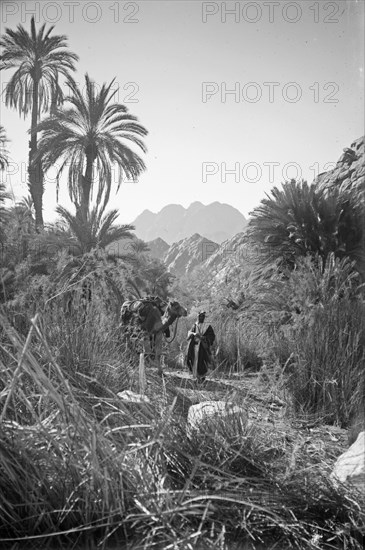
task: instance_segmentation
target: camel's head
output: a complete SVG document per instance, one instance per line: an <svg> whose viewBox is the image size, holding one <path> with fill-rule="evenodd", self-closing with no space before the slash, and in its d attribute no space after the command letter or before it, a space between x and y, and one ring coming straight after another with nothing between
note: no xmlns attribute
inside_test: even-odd
<svg viewBox="0 0 365 550"><path fill-rule="evenodd" d="M166 315L170 317L172 316L176 318L177 317L186 317L187 315L187 310L176 301L169 301L166 309L165 314Z"/></svg>

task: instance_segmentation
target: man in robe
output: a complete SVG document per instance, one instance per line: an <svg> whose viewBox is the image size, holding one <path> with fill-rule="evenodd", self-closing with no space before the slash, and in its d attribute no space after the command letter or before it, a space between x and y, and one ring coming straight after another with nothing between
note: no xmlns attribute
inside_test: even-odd
<svg viewBox="0 0 365 550"><path fill-rule="evenodd" d="M197 319L189 333L187 338L189 342L187 354L187 365L191 372L192 372L193 378L199 382L204 382L208 369L212 364L212 346L215 340L215 334L212 326L205 322L206 315L205 311L199 311Z"/></svg>

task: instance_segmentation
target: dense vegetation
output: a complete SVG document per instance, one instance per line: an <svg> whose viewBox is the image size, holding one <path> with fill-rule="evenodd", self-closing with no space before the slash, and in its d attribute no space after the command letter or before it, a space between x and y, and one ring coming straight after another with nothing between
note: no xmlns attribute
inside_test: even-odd
<svg viewBox="0 0 365 550"><path fill-rule="evenodd" d="M110 84L97 92L87 75L85 98L70 76L78 57L66 49L66 37L53 35L43 27L37 32L33 20L30 34L20 25L16 31L8 29L1 41L3 68L17 68L6 91L7 104L25 116L31 112L29 164L29 196L15 203L4 183L0 185L0 424L0 543L11 548L72 547L111 547L129 542L132 548L261 548L361 548L365 525L362 496L332 485L327 477L335 456L322 451L306 455L299 431L291 436L275 423L268 430L260 420L241 423L229 418L214 430L203 430L189 437L185 428L186 417L174 384L149 372L148 405L125 405L116 394L125 389L138 390L137 359L124 348L119 317L120 306L126 298L146 295L173 296L191 310L206 307L217 333L216 374L226 378L249 370L258 371L262 389L278 395L285 406L281 421L291 426L297 421L348 427L364 406L365 376L363 366L365 357L363 189L322 191L303 182L286 182L254 210L242 247L245 251L245 263L237 260L223 279L215 278L204 267L185 280L175 281L162 263L150 257L145 243L134 237L132 225L117 225L118 210L108 211L112 167L133 178L146 168L137 150L145 151L146 130L123 105L111 104ZM42 214L43 173L57 162L65 171L74 213L59 205L57 222L44 226ZM185 327L181 326L166 361L173 368L184 347ZM11 148L1 127L0 168L5 172ZM246 407L250 396L238 388L229 398ZM63 98L58 82L60 77L69 79L70 97ZM73 162L64 166L66 152ZM96 201L91 200L94 185Z"/></svg>

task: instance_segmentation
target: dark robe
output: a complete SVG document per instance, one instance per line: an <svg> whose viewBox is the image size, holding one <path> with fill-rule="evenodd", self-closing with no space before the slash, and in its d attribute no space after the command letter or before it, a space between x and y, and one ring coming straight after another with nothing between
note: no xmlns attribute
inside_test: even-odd
<svg viewBox="0 0 365 550"><path fill-rule="evenodd" d="M200 344L198 353L197 374L200 377L204 377L208 370L208 366L212 363L212 358L211 347L215 340L215 334L213 329L211 325L208 326L204 333ZM187 356L187 365L192 373L194 363L195 353L195 340L193 336L190 341L188 345ZM195 322L191 330L193 332L197 332L196 324Z"/></svg>

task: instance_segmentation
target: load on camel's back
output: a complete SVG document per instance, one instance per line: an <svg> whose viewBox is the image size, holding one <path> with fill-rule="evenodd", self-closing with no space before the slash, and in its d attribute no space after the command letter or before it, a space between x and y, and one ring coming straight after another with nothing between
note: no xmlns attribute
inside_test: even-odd
<svg viewBox="0 0 365 550"><path fill-rule="evenodd" d="M163 301L160 297L148 296L137 300L129 300L124 302L121 309L121 319L123 324L127 325L131 323L138 323L140 328L148 332L152 332L155 324L164 314L167 303ZM170 335L169 328L168 326L164 332L167 337ZM156 310L157 307L158 313Z"/></svg>
<svg viewBox="0 0 365 550"><path fill-rule="evenodd" d="M135 300L130 300L123 303L121 310L121 318L123 325L129 328L134 327L142 334L139 340L142 349L142 353L148 357L157 368L160 374L162 374L161 356L162 352L162 334L169 338L170 334L169 328L175 320L181 317L187 316L187 310L176 301L171 301L165 302L161 298L153 296L147 296L146 298Z"/></svg>

